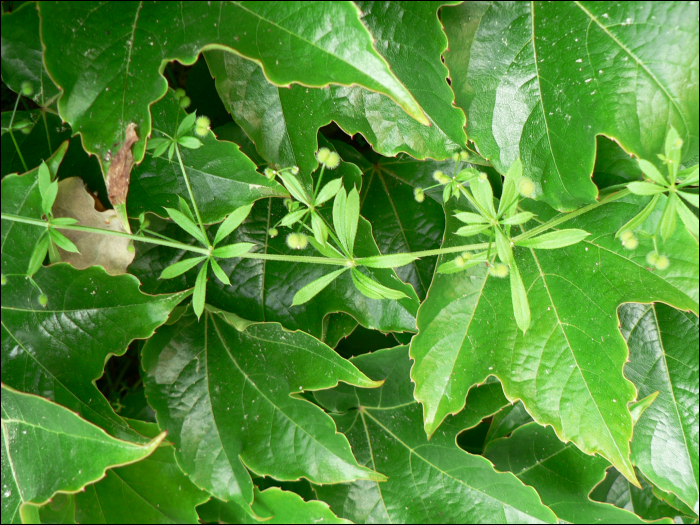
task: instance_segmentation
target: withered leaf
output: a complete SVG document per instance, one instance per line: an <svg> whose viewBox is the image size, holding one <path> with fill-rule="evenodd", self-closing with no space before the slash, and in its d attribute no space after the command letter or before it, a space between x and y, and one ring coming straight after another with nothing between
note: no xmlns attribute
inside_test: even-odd
<svg viewBox="0 0 700 525"><path fill-rule="evenodd" d="M135 131L136 123L131 123L126 127L125 140L118 152L113 158L109 168L106 180L106 185L110 201L114 207L125 203L128 192L130 179L130 174L134 163L134 159L131 147L140 139Z"/></svg>

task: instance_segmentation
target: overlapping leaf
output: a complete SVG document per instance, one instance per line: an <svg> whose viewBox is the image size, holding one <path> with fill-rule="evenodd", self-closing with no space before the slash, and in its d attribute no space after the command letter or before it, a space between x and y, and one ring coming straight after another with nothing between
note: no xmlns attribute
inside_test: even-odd
<svg viewBox="0 0 700 525"><path fill-rule="evenodd" d="M197 149L181 148L182 159L203 221L207 223L220 222L231 210L248 205L260 198L274 196L287 196L286 192L282 186L268 179L256 171L256 166L233 142L219 141L210 133L202 139L203 145ZM132 171L128 205L129 215L136 216L142 212L153 212L165 217L164 207L177 208L177 195L189 200L189 194L177 158L169 159L165 155L155 158L147 152L145 161ZM176 98L171 92L151 108L154 129L163 131L172 135L186 114L179 106ZM162 135L154 131L154 137Z"/></svg>
<svg viewBox="0 0 700 525"><path fill-rule="evenodd" d="M678 311L660 303L655 305L627 304L620 307L619 315L623 334L630 349L630 362L625 365L625 375L634 382L640 399L659 391L657 398L642 415L635 426L632 444L632 460L649 479L662 490L673 492L686 504L697 513L698 507L698 410L698 317L690 313Z"/></svg>
<svg viewBox="0 0 700 525"><path fill-rule="evenodd" d="M458 105L467 113L469 139L474 140L482 154L503 173L520 156L527 176L536 181L536 193L555 207L572 209L582 202L592 202L597 192L590 179L594 167L596 135L602 134L615 139L627 151L650 161L662 150L668 126L674 126L685 141L685 155L698 155L698 59L697 4L668 2L648 4L637 2L544 2L522 3L500 2L467 2L458 7L444 8L442 18L451 47L446 56Z"/></svg>
<svg viewBox="0 0 700 525"><path fill-rule="evenodd" d="M243 508L233 502L225 502L214 499L198 508L199 516L203 523L229 523L250 524L265 523L272 524L335 523L352 523L347 520L340 519L333 514L325 503L318 501L305 501L296 493L282 490L276 487L272 487L262 491L256 487L254 491L254 502L252 508L258 519L245 512Z"/></svg>
<svg viewBox="0 0 700 525"><path fill-rule="evenodd" d="M453 105L454 95L446 82L447 70L439 59L447 44L436 12L440 6L451 2L364 2L355 2L361 11L363 20L375 38L375 46L386 58L395 74L413 94L428 116L430 127L424 126L404 114L392 100L361 87L347 86L313 89L298 85L286 90L269 84L259 66L230 53L208 50L206 57L222 100L235 119L253 140L264 159L280 165L299 165L304 176L316 168L316 136L319 128L334 121L349 134L361 133L379 153L393 157L399 152L406 152L417 158L446 158L463 147L466 142L464 131L464 114Z"/></svg>
<svg viewBox="0 0 700 525"><path fill-rule="evenodd" d="M44 68L42 58L42 46L39 27L40 21L36 4L29 2L24 5L20 5L10 13L2 12L2 60L0 68L2 72L2 79L8 87L17 93L21 92L24 84L28 82L32 90L28 97L41 106L60 92L49 76Z"/></svg>
<svg viewBox="0 0 700 525"><path fill-rule="evenodd" d="M427 125L424 114L412 95L392 74L386 62L373 48L371 36L359 19L357 8L350 2L315 3L289 2L283 5L241 2L173 3L112 3L84 2L77 4L59 2L40 5L46 68L63 92L59 105L60 114L83 138L86 150L100 156L123 141L124 131L129 123L137 123L141 138L151 134L151 122L148 106L166 93L167 83L161 73L164 61L176 60L191 65L205 46L221 45L262 64L268 78L278 86L298 82L311 86L322 86L332 83L344 85L358 84L393 98L415 118ZM134 158L138 164L144 156L145 140L134 145Z"/></svg>
<svg viewBox="0 0 700 525"><path fill-rule="evenodd" d="M43 504L57 492L75 492L103 477L107 468L137 461L152 453L163 439L163 434L142 445L121 440L110 436L101 429L80 418L71 411L41 397L22 393L2 385L2 519L4 523L20 523L20 516L24 522L37 512L36 504Z"/></svg>
<svg viewBox="0 0 700 525"><path fill-rule="evenodd" d="M267 323L250 325L240 332L218 314L206 313L199 323L193 315L183 316L177 323L160 330L144 347L142 364L146 372L145 384L149 402L156 410L160 427L167 430L176 447L178 462L195 483L221 499L233 501L246 508L253 502L253 484L246 467L261 475L269 475L281 480L296 480L302 476L320 483L333 483L357 479L384 479L382 475L357 464L344 437L336 433L333 421L314 405L289 394L332 387L340 381L363 387L374 387L378 385L315 338L301 332L285 332L279 324Z"/></svg>
<svg viewBox="0 0 700 525"><path fill-rule="evenodd" d="M322 335L324 317L330 313L341 311L349 314L365 326L386 331L414 331L418 300L411 286L401 283L392 269L371 269L371 274L382 284L406 294L410 297L399 301L387 300L369 300L357 291L347 271L308 303L292 307L293 297L300 288L338 267L314 264L291 264L287 262L250 259L227 259L220 261L221 267L231 279L231 286L209 279L206 298L210 304L252 320L278 322L289 329L302 329L318 337ZM284 214L285 210L279 199L269 199L258 202L242 225L222 243L254 242L257 246L251 251L260 253L321 256L311 247L299 251L290 249L286 244L284 233L272 239L268 231ZM140 253L130 268L142 281L147 292L182 290L192 286L197 273L193 271L168 281L159 281L154 278L165 267L188 255L184 252L163 247L139 246ZM379 251L371 236L370 224L361 218L354 247L357 257L379 255ZM172 227L164 230L170 237L180 235Z"/></svg>
<svg viewBox="0 0 700 525"><path fill-rule="evenodd" d="M446 415L461 411L470 385L481 383L490 375L498 376L509 399L521 399L536 421L553 426L562 440L572 440L585 452L602 454L631 480L635 479L628 455L633 423L626 404L636 398L634 386L621 374L628 350L618 329L617 306L623 302L660 300L687 310L698 311L698 252L688 232L680 229L663 245L672 263L665 271L649 271L645 266L645 254L653 249L651 240L643 239L635 251L626 250L614 237L616 231L646 205L646 199L634 197L606 204L565 223L560 227L579 228L591 233L587 240L573 246L555 250L514 249L515 259L522 275L532 314L532 325L525 335L516 329L508 280L492 278L484 267L477 266L455 274L437 274L418 316L419 334L412 340L411 355L416 361L411 374L416 384L416 399L424 405L425 432L432 434ZM457 226L448 214L446 246L461 245L465 241L450 234ZM663 201L648 219L650 230L659 222ZM542 219L550 218L545 204L534 207Z"/></svg>
<svg viewBox="0 0 700 525"><path fill-rule="evenodd" d="M498 439L490 444L484 452L485 457L493 462L497 470L514 474L524 483L535 488L542 499L543 503L553 510L559 519L572 523L644 523L644 521L631 512L616 507L610 504L593 501L587 496L597 484L604 479L609 463L603 458L584 454L572 443L561 443L551 426L544 428L533 422L515 430L511 437ZM673 523L669 518L662 523Z"/></svg>
<svg viewBox="0 0 700 525"><path fill-rule="evenodd" d="M343 387L315 394L318 400L330 409L348 411L344 414L334 416L339 428L347 435L360 462L385 473L389 479L385 482L359 481L337 485L316 487L319 498L329 503L335 513L356 523L388 522L393 523L484 523L557 522L554 514L542 504L534 490L521 484L510 474L497 474L490 463L481 457L468 454L456 445L455 438L460 431L475 424L507 403L498 383L491 383L471 392L468 404L470 410L449 419L429 442L423 432L420 408L413 398L409 374L410 362L407 355L407 347L403 346L355 357L351 361L372 377L386 378L384 385L378 390L365 390Z"/></svg>
<svg viewBox="0 0 700 525"><path fill-rule="evenodd" d="M162 444L149 457L137 463L108 471L105 478L75 496L75 518L80 523L199 523L195 507L209 500L209 494L197 488L181 470L175 460L173 447L169 444ZM137 422L136 428L141 434L151 437L159 433L157 425L150 423Z"/></svg>

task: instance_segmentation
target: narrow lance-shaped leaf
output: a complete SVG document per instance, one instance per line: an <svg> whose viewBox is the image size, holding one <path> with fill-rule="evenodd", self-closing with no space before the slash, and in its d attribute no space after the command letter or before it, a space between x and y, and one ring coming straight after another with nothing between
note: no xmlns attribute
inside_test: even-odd
<svg viewBox="0 0 700 525"><path fill-rule="evenodd" d="M145 384L149 400L156 409L160 427L168 430L170 438L176 446L178 462L194 482L220 499L232 500L245 507L253 502L253 485L245 466L260 475L269 475L280 480L295 480L302 476L320 483L333 483L356 479L385 479L381 475L357 464L344 437L336 433L331 419L315 406L289 394L332 387L339 381L365 387L378 386L332 350L304 332L287 332L275 323L251 324L241 333L217 314L206 313L201 321L190 315L185 315L175 324L162 328L144 347L142 363L146 371Z"/></svg>
<svg viewBox="0 0 700 525"><path fill-rule="evenodd" d="M4 523L19 522L18 518L26 505L40 505L45 503L57 492L75 492L81 490L86 484L95 482L103 476L107 468L137 461L152 453L164 438L164 432L145 445L120 440L110 436L102 429L82 419L70 410L38 396L21 393L2 384L2 514Z"/></svg>
<svg viewBox="0 0 700 525"><path fill-rule="evenodd" d="M200 318L203 312L205 303L208 263L208 258L200 269L196 279L194 289L192 301L193 310L197 318Z"/></svg>
<svg viewBox="0 0 700 525"><path fill-rule="evenodd" d="M221 225L219 227L215 236L214 245L218 244L222 240L233 232L245 219L249 214L252 207L252 203L251 205L243 206L231 212Z"/></svg>
<svg viewBox="0 0 700 525"><path fill-rule="evenodd" d="M309 301L319 293L343 273L349 269L347 268L343 268L332 272L306 285L295 294L292 302L292 306L295 306L303 304Z"/></svg>
<svg viewBox="0 0 700 525"><path fill-rule="evenodd" d="M378 351L353 358L352 362L372 377L386 378L383 386L376 390L356 389L342 385L331 391L315 393L316 398L330 410L341 413L334 417L340 429L347 435L360 462L385 472L388 478L386 482L363 481L314 487L319 498L327 502L336 513L357 523L491 523L556 522L556 516L542 504L536 492L520 483L512 474L497 474L490 463L482 457L470 455L456 446L456 437L463 429L472 427L507 403L499 384L491 383L475 388L469 394L468 409L455 417L450 417L442 428L428 441L422 430L420 407L412 395L413 386L409 380L410 363L406 346ZM430 486L429 494L423 489Z"/></svg>
<svg viewBox="0 0 700 525"><path fill-rule="evenodd" d="M517 246L539 249L557 249L576 244L580 242L591 234L587 232L579 229L566 229L556 231L548 232L532 238L516 241Z"/></svg>
<svg viewBox="0 0 700 525"><path fill-rule="evenodd" d="M200 257L196 257L185 259L171 265L166 268L161 272L160 279L170 279L178 276L184 273L194 267L201 262L206 259L205 255Z"/></svg>
<svg viewBox="0 0 700 525"><path fill-rule="evenodd" d="M416 382L416 398L424 407L425 430L430 436L448 414L461 411L469 385L481 383L491 374L499 378L509 399L520 399L537 422L552 425L562 440L572 440L586 453L600 453L633 482L637 482L629 456L629 443L632 437L632 419L626 405L635 399L634 387L621 373L628 351L617 327L617 306L628 301L663 301L684 309L698 311L698 248L684 229L678 229L663 246L671 262L668 270L649 272L644 256L654 248L651 239L640 238L638 250L630 251L613 237L621 225L644 208L647 199L635 196L613 202L569 220L566 226L590 232L591 240L556 250L514 249L514 259L521 274L531 311L532 324L524 335L507 312L512 311L512 292L504 279L492 279L482 264L454 274L436 274L428 297L421 306L418 321L419 333L411 342L411 355L415 360L411 378ZM462 241L449 233L459 225L449 215L445 247L458 245ZM523 201L544 220L554 215L546 205ZM648 217L649 225L658 223L666 198L661 196L656 210Z"/></svg>
<svg viewBox="0 0 700 525"><path fill-rule="evenodd" d="M176 224L203 244L206 244L204 235L197 225L188 217L180 211L170 208L164 208L169 216Z"/></svg>

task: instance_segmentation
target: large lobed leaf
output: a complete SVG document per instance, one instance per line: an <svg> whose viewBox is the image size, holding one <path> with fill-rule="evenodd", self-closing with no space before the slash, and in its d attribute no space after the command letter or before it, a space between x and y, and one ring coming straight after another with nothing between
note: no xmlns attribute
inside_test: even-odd
<svg viewBox="0 0 700 525"><path fill-rule="evenodd" d="M321 89L311 89L302 85L282 89L269 83L260 66L231 53L220 51L206 51L206 58L221 97L228 110L256 144L259 152L266 160L282 166L298 165L304 177L318 166L314 154L317 148L316 136L319 128L333 121L349 134L361 133L378 152L391 157L402 151L422 159L427 157L444 159L462 148L466 142L463 113L453 105L454 95L446 82L447 70L439 58L448 45L435 11L442 5L455 2L438 1L434 2L355 2L362 13L362 18L375 39L375 46L387 60L395 74L415 97L428 116L430 127L424 126L404 114L392 100L358 86L333 86Z"/></svg>
<svg viewBox="0 0 700 525"><path fill-rule="evenodd" d="M554 514L542 504L536 492L520 483L513 475L495 473L491 464L482 457L470 455L458 447L455 440L458 433L498 410L507 402L498 383L490 383L470 393L467 410L446 422L429 442L423 432L420 406L413 398L409 374L410 365L406 345L356 357L351 361L372 377L386 378L383 387L375 390L353 389L342 385L332 391L316 393L317 399L329 409L346 412L334 415L337 425L347 436L359 461L386 474L388 478L386 482L364 481L315 487L319 498L329 503L334 513L358 523L522 523L557 522Z"/></svg>
<svg viewBox="0 0 700 525"><path fill-rule="evenodd" d="M632 460L653 483L663 490L672 492L698 514L698 457L699 441L698 414L699 408L698 317L690 313L679 311L660 303L655 305L629 304L621 305L619 313L622 330L630 350L630 362L625 365L625 375L633 381L639 392L640 399L658 392L656 399L642 415L635 426L632 444Z"/></svg>
<svg viewBox="0 0 700 525"><path fill-rule="evenodd" d="M142 361L146 374L144 381L149 402L155 409L160 427L167 430L177 449L178 462L195 483L219 498L247 508L253 503L253 484L246 467L261 475L269 475L280 480L294 480L303 477L322 484L358 479L384 479L382 475L357 464L344 437L338 434L331 419L309 402L289 394L333 387L340 381L363 387L374 387L378 385L319 341L302 332L286 332L278 323L241 324L236 316L207 312L200 322L192 315L185 315L177 323L160 330L144 347ZM231 325L226 319L235 319L242 331Z"/></svg>
<svg viewBox="0 0 700 525"><path fill-rule="evenodd" d="M200 51L208 46L224 47L261 64L270 82L283 86L296 82L319 87L331 83L345 85L358 84L393 98L418 121L428 124L422 110L411 94L390 71L387 63L373 48L371 35L360 21L358 9L350 1L317 3L289 2L280 5L255 2L167 2L145 3L83 2L77 3L55 2L40 5L46 68L63 92L59 102L59 112L76 133L81 133L86 150L102 158L106 151L122 143L127 125L136 122L141 139L151 134L150 104L165 95L168 83L161 74L166 61L177 60L187 65L194 63ZM134 145L134 158L137 163L143 160L145 141L141 140Z"/></svg>
<svg viewBox="0 0 700 525"><path fill-rule="evenodd" d="M57 492L76 492L103 477L107 468L139 461L153 452L164 438L164 434L157 435L149 443L141 445L114 438L69 410L40 397L20 392L2 385L2 522L8 523L33 522L38 511L37 506L45 503Z"/></svg>
<svg viewBox="0 0 700 525"><path fill-rule="evenodd" d="M572 209L582 202L593 202L598 190L589 178L593 174L597 134L614 138L627 151L647 160L658 161L656 154L662 150L668 126L674 126L685 141L686 158L698 154L698 3L685 2L565 2L469 2L442 10L451 51L445 54L458 104L468 115L468 134L483 154L503 173L520 156L527 175L536 182L536 193L557 208Z"/></svg>
<svg viewBox="0 0 700 525"><path fill-rule="evenodd" d="M437 274L418 316L419 333L411 342L411 355L416 361L410 376L416 383L415 398L424 405L425 430L430 436L448 414L461 411L469 386L483 382L491 374L499 378L509 399L520 399L537 422L553 426L561 440L575 442L585 453L601 453L632 481L636 480L629 457L629 443L632 437L632 419L626 405L637 397L634 387L622 374L628 350L618 328L617 308L622 302L660 300L687 310L698 311L698 247L686 231L679 228L663 247L672 263L666 271L652 271L645 268L645 254L653 249L651 240L642 239L636 251L626 250L614 237L617 230L646 205L646 199L634 197L612 202L567 221L562 227L579 228L591 233L590 240L559 250L514 249L515 260L521 272L532 313L532 324L524 335L514 323L509 280L491 277L482 265L455 274ZM459 245L465 241L451 234L458 225L449 212L445 247ZM647 218L650 226L658 223L664 202ZM551 214L545 204L531 204L544 220Z"/></svg>

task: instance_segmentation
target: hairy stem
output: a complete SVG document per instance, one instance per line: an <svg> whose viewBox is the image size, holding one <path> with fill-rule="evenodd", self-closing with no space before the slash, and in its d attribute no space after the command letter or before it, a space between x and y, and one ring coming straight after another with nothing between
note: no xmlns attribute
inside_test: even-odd
<svg viewBox="0 0 700 525"><path fill-rule="evenodd" d="M198 222L198 223L208 247L211 247L208 237L206 233L196 201L193 194L189 179L180 154L179 145L176 144L175 149L178 159L179 163L186 185Z"/></svg>

